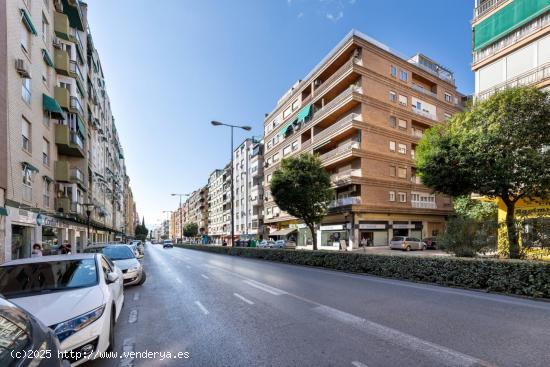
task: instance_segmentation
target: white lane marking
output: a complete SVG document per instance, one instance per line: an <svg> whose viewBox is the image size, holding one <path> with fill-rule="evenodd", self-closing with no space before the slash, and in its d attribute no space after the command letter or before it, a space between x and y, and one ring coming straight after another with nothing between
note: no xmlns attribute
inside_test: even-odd
<svg viewBox="0 0 550 367"><path fill-rule="evenodd" d="M323 315L355 327L378 338L416 352L422 353L441 362L446 366L455 366L459 367L472 366L480 366L487 365L487 363L476 358L422 339L365 319L327 306L321 305L312 309Z"/></svg>
<svg viewBox="0 0 550 367"><path fill-rule="evenodd" d="M244 284L245 283L251 286L264 291L273 295L280 295L287 294L287 292L277 288L269 286L269 285L252 280L244 280Z"/></svg>
<svg viewBox="0 0 550 367"><path fill-rule="evenodd" d="M254 304L254 302L248 299L237 293L233 293L235 297L236 297L249 304L252 305Z"/></svg>
<svg viewBox="0 0 550 367"><path fill-rule="evenodd" d="M195 303L204 314L207 315L209 314L209 312L200 301L195 301Z"/></svg>
<svg viewBox="0 0 550 367"><path fill-rule="evenodd" d="M362 363L358 361L354 361L350 363L355 367L368 367L367 365Z"/></svg>
<svg viewBox="0 0 550 367"><path fill-rule="evenodd" d="M178 283L183 284L182 280L179 278L175 278Z"/></svg>
<svg viewBox="0 0 550 367"><path fill-rule="evenodd" d="M202 277L206 279L209 279L209 277L203 274L201 274Z"/></svg>
<svg viewBox="0 0 550 367"><path fill-rule="evenodd" d="M134 363L133 353L135 349L135 338L126 338L125 340L124 338L122 350L123 354L119 362L118 366L121 367L131 367L135 364Z"/></svg>
<svg viewBox="0 0 550 367"><path fill-rule="evenodd" d="M136 292L133 297L134 302L135 301L138 301L140 297L140 296L139 292Z"/></svg>
<svg viewBox="0 0 550 367"><path fill-rule="evenodd" d="M135 323L137 321L138 317L138 310L136 309L132 309L129 314L128 322L131 323Z"/></svg>

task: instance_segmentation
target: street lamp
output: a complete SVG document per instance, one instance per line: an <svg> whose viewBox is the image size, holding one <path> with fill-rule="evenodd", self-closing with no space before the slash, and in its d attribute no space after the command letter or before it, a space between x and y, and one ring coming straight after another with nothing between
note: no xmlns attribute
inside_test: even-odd
<svg viewBox="0 0 550 367"><path fill-rule="evenodd" d="M183 244L183 232L182 211L182 197L185 196L189 197L191 195L189 194L182 194L172 193L171 196L179 196L179 209L178 207L180 214L180 236ZM176 241L177 243L177 238Z"/></svg>
<svg viewBox="0 0 550 367"><path fill-rule="evenodd" d="M83 205L85 208L86 215L87 217L87 242L90 243L90 220L91 214L95 207L95 204L91 203L84 203Z"/></svg>
<svg viewBox="0 0 550 367"><path fill-rule="evenodd" d="M234 148L233 147L233 134L234 128L239 128L249 132L252 128L249 126L243 126L227 124L217 121L211 121L212 126L226 126L231 128L231 175L230 174L231 180L231 244L233 247L234 241L234 179L233 175L234 171L233 152Z"/></svg>

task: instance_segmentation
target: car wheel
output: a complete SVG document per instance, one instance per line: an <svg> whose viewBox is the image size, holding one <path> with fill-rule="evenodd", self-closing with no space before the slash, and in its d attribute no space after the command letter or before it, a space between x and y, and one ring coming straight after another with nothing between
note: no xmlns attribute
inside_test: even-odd
<svg viewBox="0 0 550 367"><path fill-rule="evenodd" d="M407 252L411 250L410 246L406 246L408 247L405 247L404 251L408 251Z"/></svg>
<svg viewBox="0 0 550 367"><path fill-rule="evenodd" d="M142 274L140 281L138 284L139 285L141 285L145 282L146 278L146 273L147 272L143 271Z"/></svg>
<svg viewBox="0 0 550 367"><path fill-rule="evenodd" d="M424 251L428 248L425 246L426 245L422 246L422 251Z"/></svg>
<svg viewBox="0 0 550 367"><path fill-rule="evenodd" d="M107 349L107 351L113 351L115 347L115 334L114 330L115 324L115 320L116 310L114 306L113 305L112 310L109 331L109 345Z"/></svg>

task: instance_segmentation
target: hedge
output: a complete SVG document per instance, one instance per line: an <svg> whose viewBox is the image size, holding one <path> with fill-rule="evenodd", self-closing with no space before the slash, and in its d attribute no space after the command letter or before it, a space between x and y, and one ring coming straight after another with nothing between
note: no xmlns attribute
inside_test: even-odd
<svg viewBox="0 0 550 367"><path fill-rule="evenodd" d="M229 255L273 261L298 265L320 267L348 272L359 273L411 281L432 283L444 286L457 287L538 298L550 299L550 263L535 261L440 257L368 254L347 252L265 249L200 245L176 245L177 247Z"/></svg>

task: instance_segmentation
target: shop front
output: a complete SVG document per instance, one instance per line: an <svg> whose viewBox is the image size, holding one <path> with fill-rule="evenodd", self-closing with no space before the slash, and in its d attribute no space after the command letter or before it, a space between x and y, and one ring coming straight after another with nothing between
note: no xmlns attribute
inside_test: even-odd
<svg viewBox="0 0 550 367"><path fill-rule="evenodd" d="M5 260L13 260L31 257L32 246L33 244L41 241L41 234L40 229L37 223L37 214L28 210L7 206L6 227L5 241L6 245L5 252Z"/></svg>
<svg viewBox="0 0 550 367"><path fill-rule="evenodd" d="M389 227L389 223L386 221L374 221L370 222L359 222L359 247L372 246L387 246L389 242L389 235L388 231Z"/></svg>
<svg viewBox="0 0 550 367"><path fill-rule="evenodd" d="M320 234L319 249L334 249L347 248L349 241L349 229L347 224L343 223L339 224L324 225L320 226Z"/></svg>
<svg viewBox="0 0 550 367"><path fill-rule="evenodd" d="M409 222L409 221L404 222L400 221L394 221L392 225L393 233L393 237L400 236L408 236L417 238L422 239L422 231L423 225L421 221L413 221Z"/></svg>

